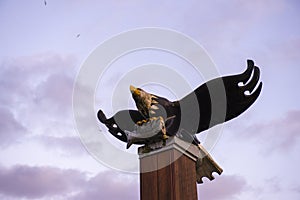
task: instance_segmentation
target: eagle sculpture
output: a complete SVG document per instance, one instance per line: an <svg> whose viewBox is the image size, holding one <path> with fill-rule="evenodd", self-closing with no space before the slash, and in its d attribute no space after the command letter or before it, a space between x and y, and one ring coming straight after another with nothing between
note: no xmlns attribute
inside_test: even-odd
<svg viewBox="0 0 300 200"><path fill-rule="evenodd" d="M111 134L118 139L127 143L127 149L133 144L145 144L146 146L159 141L166 141L169 136L176 136L195 145L199 145L200 142L195 135L214 126L225 122L235 118L248 109L257 99L262 89L262 82L259 81L260 75L260 71L258 67L254 65L253 60L247 60L247 68L243 73L235 75L219 77L211 80L201 85L189 94L177 101L170 101L163 97L148 93L142 89L130 85L130 90L133 98L136 104L137 110L122 110L117 112L114 116L107 118L101 109L98 112L97 117L108 129ZM219 101L218 97L219 92L222 95ZM222 170L216 171L220 174Z"/></svg>
<svg viewBox="0 0 300 200"><path fill-rule="evenodd" d="M148 93L142 89L131 86L129 87L138 110L123 110L119 111L113 116L107 119L102 110L99 110L97 116L100 121L105 124L111 134L121 141L128 143L127 148L132 144L150 144L158 140L152 140L146 137L132 141L128 138L128 133L133 132L140 126L148 122L157 123L162 122L163 135L162 139L165 139L169 136L177 136L184 140L191 142L196 145L200 143L195 135L212 127L230 120L238 116L249 108L253 104L260 94L262 87L262 82L259 82L260 72L259 68L255 66L253 60L247 60L247 67L246 71L240 74L216 78L201 85L189 94L178 101L170 101L163 97ZM226 97L224 112L220 113L221 116L212 113L213 105L211 97L212 93L219 90L220 82L224 87ZM184 117L190 119L183 119L182 112L185 113Z"/></svg>

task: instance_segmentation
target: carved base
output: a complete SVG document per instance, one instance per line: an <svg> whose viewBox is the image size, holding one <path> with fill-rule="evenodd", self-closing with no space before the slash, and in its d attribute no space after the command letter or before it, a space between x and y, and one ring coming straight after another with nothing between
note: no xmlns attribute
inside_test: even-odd
<svg viewBox="0 0 300 200"><path fill-rule="evenodd" d="M220 176L223 171L223 170L214 160L211 156L205 149L202 145L199 144L198 147L200 152L200 157L198 157L196 164L197 183L200 184L204 183L203 182L202 178L205 177L207 177L210 181L214 180L214 176L211 174L214 172L218 173Z"/></svg>
<svg viewBox="0 0 300 200"><path fill-rule="evenodd" d="M196 180L199 184L203 183L202 178L206 177L210 180L214 180L214 176L212 174L214 171L220 175L224 170L217 164L209 153L205 149L202 145L195 146L195 145L186 142L182 140L175 136L171 137L167 140L165 145L161 142L155 143L145 146L138 148L138 152L140 156L140 159L165 152L166 151L174 149L181 153L175 155L178 155L171 158L168 162L165 162L165 166L160 167L165 167L172 164L174 162L181 156L185 156L194 161L194 169L196 173ZM159 170L159 168L151 168L149 163L149 166L147 167L147 171L152 171Z"/></svg>

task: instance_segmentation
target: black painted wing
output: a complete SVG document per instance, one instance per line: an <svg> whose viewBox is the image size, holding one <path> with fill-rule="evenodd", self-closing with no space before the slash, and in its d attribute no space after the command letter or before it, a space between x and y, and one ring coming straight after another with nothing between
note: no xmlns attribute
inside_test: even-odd
<svg viewBox="0 0 300 200"><path fill-rule="evenodd" d="M104 124L105 124L111 134L118 139L124 142L127 142L127 137L124 131L126 130L131 132L134 131L134 127L136 123L137 122L146 119L136 110L122 110L118 112L113 116L112 117L107 119L105 115L102 110L99 110L97 114L98 119Z"/></svg>
<svg viewBox="0 0 300 200"><path fill-rule="evenodd" d="M206 130L216 125L232 119L238 116L249 108L255 101L258 97L262 89L262 82L258 83L260 76L260 71L258 67L254 65L253 60L247 60L247 64L248 66L245 72L237 75L227 76L222 77L211 80L200 86L179 101L181 113L181 128L193 134ZM250 93L248 95L246 91Z"/></svg>

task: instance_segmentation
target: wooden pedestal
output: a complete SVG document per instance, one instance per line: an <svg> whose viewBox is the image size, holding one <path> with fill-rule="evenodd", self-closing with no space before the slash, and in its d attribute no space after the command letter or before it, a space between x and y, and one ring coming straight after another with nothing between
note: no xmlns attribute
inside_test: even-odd
<svg viewBox="0 0 300 200"><path fill-rule="evenodd" d="M147 153L143 153L143 147L139 148L140 166L140 192L141 200L197 200L196 167L197 156L199 153L199 149L195 146L183 141L175 137L170 139L169 139L164 147Z"/></svg>

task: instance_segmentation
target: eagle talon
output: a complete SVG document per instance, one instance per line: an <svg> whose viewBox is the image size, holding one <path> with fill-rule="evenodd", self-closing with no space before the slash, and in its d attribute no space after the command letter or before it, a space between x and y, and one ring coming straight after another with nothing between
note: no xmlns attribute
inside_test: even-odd
<svg viewBox="0 0 300 200"><path fill-rule="evenodd" d="M148 146L148 145L144 145L146 146L143 146L142 153L148 153L152 151L151 147Z"/></svg>

